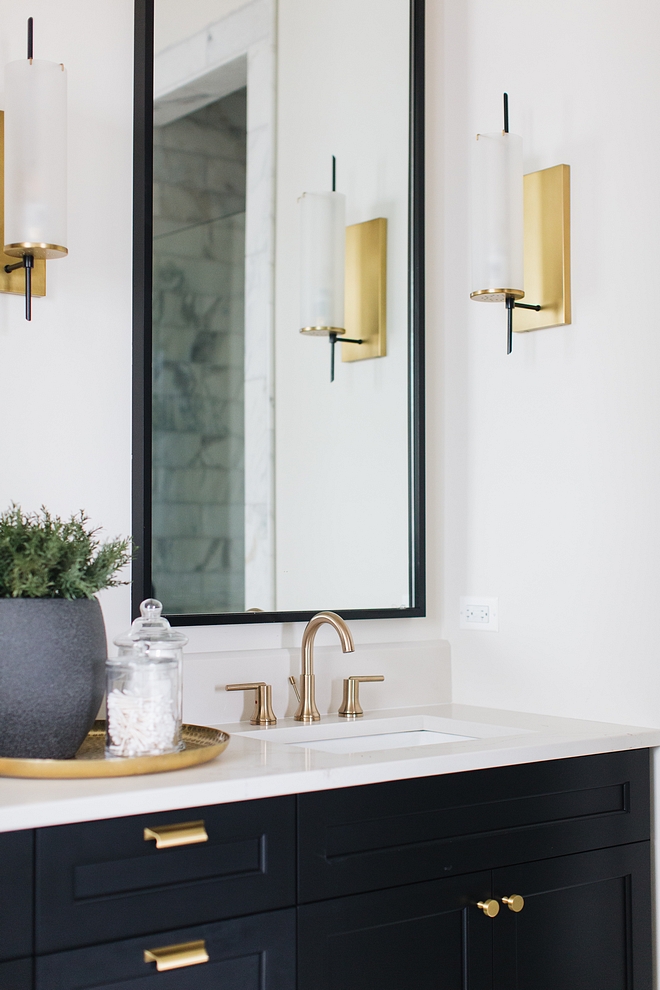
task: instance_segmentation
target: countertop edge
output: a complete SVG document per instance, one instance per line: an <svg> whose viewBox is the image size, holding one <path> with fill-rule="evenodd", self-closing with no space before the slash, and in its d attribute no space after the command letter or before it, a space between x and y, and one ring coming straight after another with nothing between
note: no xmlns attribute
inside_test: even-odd
<svg viewBox="0 0 660 990"><path fill-rule="evenodd" d="M535 740L515 738L504 740L501 748L466 752L458 752L321 768L287 770L260 774L252 772L236 779L222 778L190 782L190 771L160 774L145 778L145 788L117 792L116 788L103 793L82 794L74 796L57 793L64 781L19 781L44 789L44 798L21 801L20 795L11 796L13 779L3 778L0 783L0 832L5 832L176 810L192 807L229 803L420 777L570 758L660 746L660 729L621 727L620 735L598 732L604 725L595 722L593 737L561 739L546 728ZM76 784L100 784L96 781L76 781ZM134 782L137 778L123 778Z"/></svg>

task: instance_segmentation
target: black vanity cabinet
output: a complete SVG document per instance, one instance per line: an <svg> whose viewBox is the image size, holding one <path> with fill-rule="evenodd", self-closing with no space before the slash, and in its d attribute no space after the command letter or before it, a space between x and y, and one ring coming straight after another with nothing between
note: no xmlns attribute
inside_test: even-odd
<svg viewBox="0 0 660 990"><path fill-rule="evenodd" d="M369 985L384 990L555 990L559 985L576 990L651 990L651 946L649 754L643 750L300 795L299 807L299 990L357 990ZM523 910L513 912L502 899L522 896ZM483 912L491 899L499 910L493 918Z"/></svg>
<svg viewBox="0 0 660 990"><path fill-rule="evenodd" d="M651 990L650 805L649 750L632 751L446 775L11 833L0 837L0 990L313 990L557 990ZM199 841L157 846L152 836L186 822Z"/></svg>

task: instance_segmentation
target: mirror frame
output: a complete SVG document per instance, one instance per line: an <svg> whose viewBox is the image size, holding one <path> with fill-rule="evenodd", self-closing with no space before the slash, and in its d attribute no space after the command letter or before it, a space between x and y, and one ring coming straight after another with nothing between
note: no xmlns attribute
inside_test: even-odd
<svg viewBox="0 0 660 990"><path fill-rule="evenodd" d="M136 549L132 573L132 613L137 617L141 600L151 597L152 505L152 243L153 221L153 132L154 0L134 0L134 155L133 200L133 425L132 533ZM418 617L426 615L425 484L425 377L424 330L425 326L424 279L424 141L425 0L410 0L410 92L408 273L408 351L409 572L410 606L401 608L337 609L346 620ZM172 625L193 625L289 622L309 621L315 611L288 611L167 615Z"/></svg>

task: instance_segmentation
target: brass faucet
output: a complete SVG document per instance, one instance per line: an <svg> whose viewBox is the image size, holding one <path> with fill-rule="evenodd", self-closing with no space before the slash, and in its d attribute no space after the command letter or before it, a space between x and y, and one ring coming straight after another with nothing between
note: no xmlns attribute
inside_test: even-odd
<svg viewBox="0 0 660 990"><path fill-rule="evenodd" d="M320 626L326 623L332 626L338 634L343 652L347 653L354 652L354 643L351 632L343 619L335 613L327 611L318 613L310 619L303 633L301 645L302 665L302 671L300 680L299 705L294 717L296 720L306 722L318 721L320 717L315 700L315 679L313 657L313 652L315 637Z"/></svg>

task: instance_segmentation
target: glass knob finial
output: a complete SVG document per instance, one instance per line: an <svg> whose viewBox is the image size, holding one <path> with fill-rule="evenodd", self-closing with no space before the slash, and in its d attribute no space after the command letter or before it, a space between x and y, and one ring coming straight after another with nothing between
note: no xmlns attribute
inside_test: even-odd
<svg viewBox="0 0 660 990"><path fill-rule="evenodd" d="M140 604L140 611L143 618L152 620L160 617L163 607L161 602L155 599L147 599Z"/></svg>

